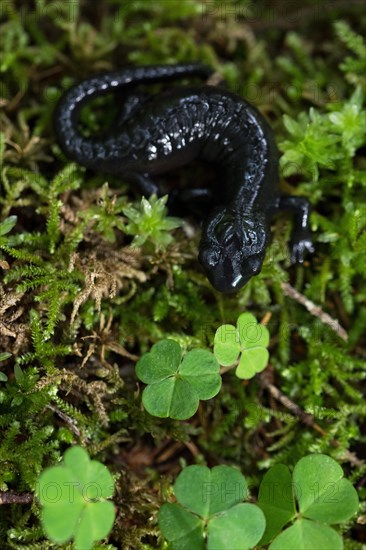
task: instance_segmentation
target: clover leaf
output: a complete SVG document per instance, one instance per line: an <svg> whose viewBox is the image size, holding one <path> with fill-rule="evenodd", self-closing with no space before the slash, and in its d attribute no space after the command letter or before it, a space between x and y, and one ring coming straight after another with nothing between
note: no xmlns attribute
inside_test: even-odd
<svg viewBox="0 0 366 550"><path fill-rule="evenodd" d="M265 518L263 512L256 505L242 502L247 493L247 484L243 475L237 470L226 465L217 466L211 469L205 466L192 465L185 468L178 477L173 488L178 503L166 503L160 508L158 516L160 529L170 544L171 550L204 550L206 541L208 550L245 550L254 547L260 539L265 529Z"/></svg>
<svg viewBox="0 0 366 550"><path fill-rule="evenodd" d="M181 420L189 418L194 415L198 408L199 400L206 400L215 396L221 388L221 378L219 372L219 365L213 354L206 350L198 349L187 352L182 359L182 350L178 343L170 339L165 339L152 346L151 351L142 356L136 366L136 374L141 381L149 385L143 391L142 399L145 409L152 415L164 418L168 417Z"/></svg>
<svg viewBox="0 0 366 550"><path fill-rule="evenodd" d="M267 328L263 325L259 324L253 315L249 313L243 313L238 318L236 328L234 325L226 324L222 325L216 332L214 340L214 355L222 366L229 366L235 363L238 359L240 354L239 362L235 375L242 379L250 379L257 373L262 371L267 366L269 355L267 348L269 341L269 333Z"/></svg>
<svg viewBox="0 0 366 550"><path fill-rule="evenodd" d="M296 465L294 469L293 476L294 482L297 489L297 499L299 503L299 510L305 517L322 522L331 524L343 522L347 520L357 511L358 505L358 496L356 491L351 482L344 478L344 474L343 470L339 464L329 456L319 454L317 455L312 455L302 458Z"/></svg>
<svg viewBox="0 0 366 550"><path fill-rule="evenodd" d="M304 518L298 520L290 527L278 536L269 547L272 550L292 550L295 548L299 550L326 550L343 550L343 544L342 539L336 531L326 525L317 524L317 523Z"/></svg>
<svg viewBox="0 0 366 550"><path fill-rule="evenodd" d="M61 544L74 539L76 550L90 550L95 542L106 537L113 525L115 513L113 503L107 500L113 495L114 489L113 479L107 468L99 462L91 459L83 448L76 446L67 450L61 465L48 468L41 475L38 482L37 494L42 507L41 517L43 528L49 539L53 542Z"/></svg>
<svg viewBox="0 0 366 550"><path fill-rule="evenodd" d="M210 520L208 527L208 550L244 550L254 548L260 539L265 527L265 517L259 507L253 504L247 503L241 503Z"/></svg>
<svg viewBox="0 0 366 550"><path fill-rule="evenodd" d="M266 473L262 480L259 491L258 503L266 517L266 529L260 544L265 545L276 535L280 532L283 526L296 516L296 511L295 502L293 494L292 477L288 467L283 464L276 464Z"/></svg>
<svg viewBox="0 0 366 550"><path fill-rule="evenodd" d="M343 478L343 471L336 461L328 456L320 454L314 454L302 458L295 466L292 476L285 465L274 465L264 477L261 484L259 493L258 504L266 516L266 529L261 541L262 546L274 538L269 550L289 550L293 548L304 550L315 548L319 550L335 550L343 548L343 542L339 534L328 525L342 522L348 520L358 509L358 494L350 482ZM278 534L289 521L294 521L293 525ZM297 503L299 512L296 512L295 499Z"/></svg>

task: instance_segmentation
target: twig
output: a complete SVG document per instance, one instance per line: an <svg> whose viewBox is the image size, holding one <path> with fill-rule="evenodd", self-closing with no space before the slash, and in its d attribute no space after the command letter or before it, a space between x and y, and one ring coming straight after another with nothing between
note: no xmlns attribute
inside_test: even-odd
<svg viewBox="0 0 366 550"><path fill-rule="evenodd" d="M1 492L0 490L0 505L15 504L28 504L32 502L34 497L32 493L28 493L18 494L10 492Z"/></svg>
<svg viewBox="0 0 366 550"><path fill-rule="evenodd" d="M295 415L305 424L311 427L317 431L323 436L327 435L325 431L315 422L313 415L309 414L304 411L289 398L284 394L274 385L268 381L267 375L265 371L261 374L260 379L261 385L266 389L267 389L273 398L280 402Z"/></svg>
<svg viewBox="0 0 366 550"><path fill-rule="evenodd" d="M75 424L76 421L64 413L54 405L48 404L47 407L48 408L54 412L62 419L67 423L71 430L77 437L81 437L81 433Z"/></svg>
<svg viewBox="0 0 366 550"><path fill-rule="evenodd" d="M323 436L328 436L327 432L320 427L315 421L313 415L305 412L289 398L284 394L273 384L268 380L268 374L265 370L260 376L260 382L263 387L268 390L271 396L275 399L280 402L295 415L305 424L311 427ZM345 451L342 456L347 461L355 467L359 467L363 466L365 462L358 458L356 454L348 451ZM337 448L340 444L337 439L333 438L330 443L333 447Z"/></svg>
<svg viewBox="0 0 366 550"><path fill-rule="evenodd" d="M295 289L289 284L285 282L281 283L281 287L285 294L286 295L292 298L304 306L314 316L319 318L323 323L328 325L341 338L345 341L349 340L348 339L348 335L346 331L340 324L338 320L333 318L319 307Z"/></svg>

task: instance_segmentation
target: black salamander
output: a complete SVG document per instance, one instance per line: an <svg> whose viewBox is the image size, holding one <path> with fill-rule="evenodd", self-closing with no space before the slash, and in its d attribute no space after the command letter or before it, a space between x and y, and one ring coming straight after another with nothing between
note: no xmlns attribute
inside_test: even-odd
<svg viewBox="0 0 366 550"><path fill-rule="evenodd" d="M290 210L294 215L294 224L290 246L292 262L303 262L305 253L313 251L309 222L310 205L304 197L279 196L278 154L271 128L259 111L239 96L214 86L202 85L179 87L154 95L133 91L136 86L171 81L188 77L208 78L213 70L202 64L181 64L125 69L85 80L71 88L61 98L55 110L55 129L58 141L66 156L83 165L96 171L121 175L127 181L137 186L142 194L149 196L154 193L161 197L162 192L151 177L184 165L197 158L214 165L217 172L217 184L212 189L200 188L172 191L167 205L181 204L190 207L194 203L215 204L203 222L199 253L199 259L213 287L219 291L226 293L237 291L255 275L260 272L269 240L271 219L279 210ZM95 97L121 91L125 93L121 113L106 136L86 138L78 129L79 114L82 107Z"/></svg>

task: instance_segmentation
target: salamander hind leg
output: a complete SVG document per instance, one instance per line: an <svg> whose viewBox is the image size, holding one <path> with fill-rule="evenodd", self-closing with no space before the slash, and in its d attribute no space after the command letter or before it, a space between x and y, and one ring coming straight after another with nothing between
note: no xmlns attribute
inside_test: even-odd
<svg viewBox="0 0 366 550"><path fill-rule="evenodd" d="M311 209L309 201L303 197L291 197L285 196L280 198L279 210L284 210L292 212L294 215L294 225L291 237L290 245L291 259L291 263L302 263L307 253L314 253L314 249L309 222L309 217Z"/></svg>
<svg viewBox="0 0 366 550"><path fill-rule="evenodd" d="M145 102L151 97L149 94L140 92L126 97L122 94L118 94L122 103L122 106L117 114L116 123L115 123L117 128L120 128L142 108L143 108Z"/></svg>

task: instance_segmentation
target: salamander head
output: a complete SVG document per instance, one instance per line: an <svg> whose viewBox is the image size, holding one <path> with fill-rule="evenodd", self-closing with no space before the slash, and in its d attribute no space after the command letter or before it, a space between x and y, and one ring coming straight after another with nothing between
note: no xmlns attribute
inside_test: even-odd
<svg viewBox="0 0 366 550"><path fill-rule="evenodd" d="M246 284L252 276L257 275L261 269L265 254L265 249L268 238L268 230L264 214L257 212L245 212L241 214L234 210L226 207L215 211L203 225L200 247L199 258L211 283L216 290L225 293L236 292Z"/></svg>

